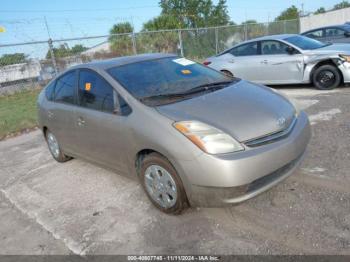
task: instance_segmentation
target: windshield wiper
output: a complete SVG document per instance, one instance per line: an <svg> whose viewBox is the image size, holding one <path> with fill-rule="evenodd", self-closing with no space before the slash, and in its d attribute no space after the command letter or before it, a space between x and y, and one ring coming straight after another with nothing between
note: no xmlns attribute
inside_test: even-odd
<svg viewBox="0 0 350 262"><path fill-rule="evenodd" d="M230 81L224 81L208 83L200 85L190 89L182 94L185 95L193 94L198 92L205 91L213 89L216 89L214 90L221 88L230 84L235 81L232 80Z"/></svg>
<svg viewBox="0 0 350 262"><path fill-rule="evenodd" d="M204 91L206 91L214 89L219 89L230 84L235 81L219 81L221 82L216 82L204 84L195 87L188 90L188 91L181 93L172 93L155 95L151 96L143 97L139 99L141 102L149 100L167 99L178 98L183 98L189 95L195 94Z"/></svg>

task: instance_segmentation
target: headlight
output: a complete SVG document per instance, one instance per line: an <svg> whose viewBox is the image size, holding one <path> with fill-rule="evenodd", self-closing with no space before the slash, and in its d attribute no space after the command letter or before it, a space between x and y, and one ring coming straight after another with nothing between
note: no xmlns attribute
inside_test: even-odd
<svg viewBox="0 0 350 262"><path fill-rule="evenodd" d="M343 61L350 62L350 56L348 55L344 55L340 54L339 57L343 59Z"/></svg>
<svg viewBox="0 0 350 262"><path fill-rule="evenodd" d="M210 154L220 154L233 152L245 150L244 149L241 144L227 134L213 127L198 121L182 121L180 122L175 122L174 127L184 135L197 146L203 151Z"/></svg>

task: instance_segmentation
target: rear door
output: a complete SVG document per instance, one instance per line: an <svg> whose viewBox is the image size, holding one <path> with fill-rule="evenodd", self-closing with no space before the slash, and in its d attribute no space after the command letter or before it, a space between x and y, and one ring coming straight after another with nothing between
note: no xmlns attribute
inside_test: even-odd
<svg viewBox="0 0 350 262"><path fill-rule="evenodd" d="M83 157L110 167L122 172L127 171L126 160L126 152L128 147L127 116L121 114L118 105L121 99L112 86L99 74L95 71L88 69L79 69L78 94L78 104L75 121L77 128L78 140L80 153Z"/></svg>
<svg viewBox="0 0 350 262"><path fill-rule="evenodd" d="M229 69L233 74L235 76L246 80L253 81L258 81L260 78L259 73L259 69L261 65L260 63L260 57L258 45L258 42L248 42L250 43L243 44L232 49L224 55L225 57L225 68Z"/></svg>
<svg viewBox="0 0 350 262"><path fill-rule="evenodd" d="M282 42L274 40L266 40L261 42L261 52L260 63L264 65L261 69L260 73L262 74L264 79L261 79L261 83L270 84L276 84L299 83L303 80L303 55L297 51L295 53L291 54L287 52L288 45Z"/></svg>
<svg viewBox="0 0 350 262"><path fill-rule="evenodd" d="M71 70L66 73L58 78L54 83L51 101L47 103L47 111L46 111L48 122L48 127L54 134L57 138L59 142L61 147L66 151L64 152L76 153L77 149L76 137L75 122L75 112L77 100L76 94L77 78L77 70Z"/></svg>

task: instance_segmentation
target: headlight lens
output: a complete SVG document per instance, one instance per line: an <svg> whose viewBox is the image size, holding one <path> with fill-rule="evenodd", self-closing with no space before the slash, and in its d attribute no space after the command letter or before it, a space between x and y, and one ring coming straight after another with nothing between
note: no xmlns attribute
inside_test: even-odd
<svg viewBox="0 0 350 262"><path fill-rule="evenodd" d="M348 55L344 55L340 54L339 57L340 57L345 61L350 63L350 56Z"/></svg>
<svg viewBox="0 0 350 262"><path fill-rule="evenodd" d="M183 121L179 122L175 122L174 127L196 145L203 151L210 154L220 154L233 152L240 151L244 150L243 146L229 135L225 133L220 130L208 125L198 121Z"/></svg>

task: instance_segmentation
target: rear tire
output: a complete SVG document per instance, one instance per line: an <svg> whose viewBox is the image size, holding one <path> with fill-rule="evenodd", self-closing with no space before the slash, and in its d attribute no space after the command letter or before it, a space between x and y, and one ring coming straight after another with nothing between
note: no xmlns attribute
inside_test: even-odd
<svg viewBox="0 0 350 262"><path fill-rule="evenodd" d="M62 151L58 141L54 134L49 130L46 130L45 135L46 141L48 145L49 150L54 159L60 163L65 162L71 159L71 157L66 156Z"/></svg>
<svg viewBox="0 0 350 262"><path fill-rule="evenodd" d="M335 66L331 65L322 65L314 71L312 78L312 81L315 87L320 90L330 90L335 88L338 87L341 82L341 75L337 68Z"/></svg>
<svg viewBox="0 0 350 262"><path fill-rule="evenodd" d="M151 202L161 211L170 214L180 214L187 206L187 197L182 182L175 169L167 159L158 153L152 153L144 157L142 161L139 175L142 186Z"/></svg>

